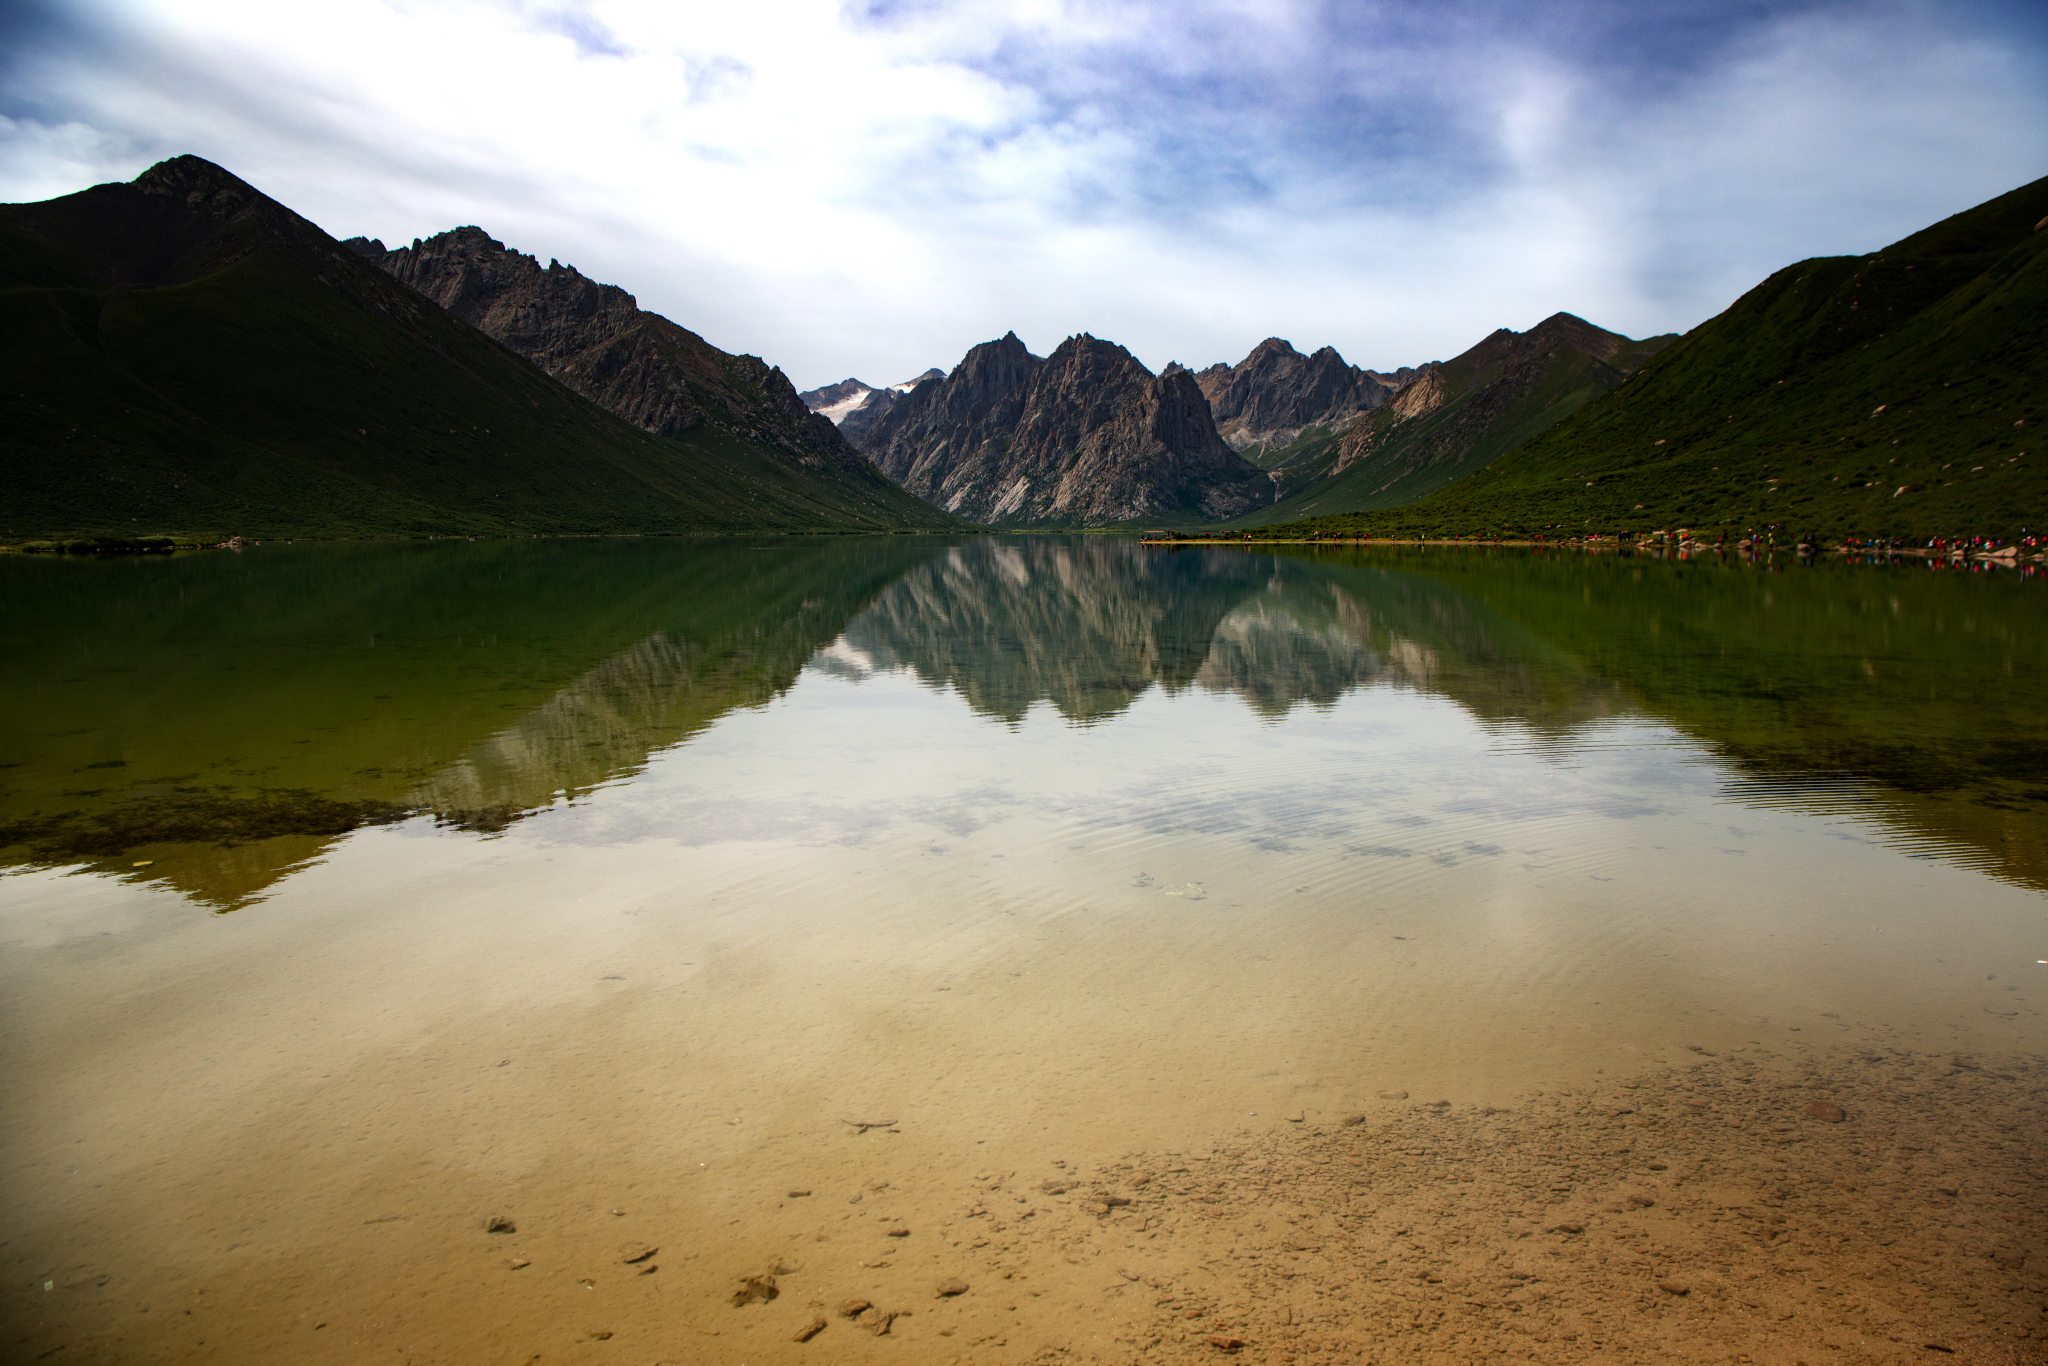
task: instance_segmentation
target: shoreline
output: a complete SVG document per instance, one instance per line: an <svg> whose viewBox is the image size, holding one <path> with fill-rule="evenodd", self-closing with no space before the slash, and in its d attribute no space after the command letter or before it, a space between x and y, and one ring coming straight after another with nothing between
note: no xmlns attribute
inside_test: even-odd
<svg viewBox="0 0 2048 1366"><path fill-rule="evenodd" d="M1537 541L1523 540L1476 541L1466 540L1367 538L1166 538L1140 537L1140 543L1148 547L1171 548L1182 546L1349 546L1398 548L1407 547L1482 549L1508 548L1563 549L1602 552L1627 550L1635 554L1663 558L1679 558L1711 553L1754 560L1772 558L1781 548L1753 551L1730 546L1696 545L1686 548L1667 545L1626 544L1602 540ZM1803 558L1831 555L1877 559L1917 558L1930 560L1981 561L2009 567L2031 563L2048 563L2048 553L2032 555L1966 554L1920 548L1877 549L1837 546L1821 548ZM1783 551L1800 558L1796 549Z"/></svg>

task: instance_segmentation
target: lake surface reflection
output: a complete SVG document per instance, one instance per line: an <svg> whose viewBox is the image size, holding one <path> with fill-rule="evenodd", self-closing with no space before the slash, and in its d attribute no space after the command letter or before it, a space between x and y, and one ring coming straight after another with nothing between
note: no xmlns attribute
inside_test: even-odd
<svg viewBox="0 0 2048 1366"><path fill-rule="evenodd" d="M1702 1342L1818 1363L1938 1333L2009 1353L2038 1329L2023 1247L2043 1244L2041 987L2048 957L2048 740L2039 582L1925 569L1375 548L1288 553L1037 538L265 547L161 562L0 561L0 860L7 1064L7 1244L17 1339L115 1361L189 1346L218 1357L610 1353L614 1339L671 1359L800 1360L810 1300L916 1310L871 1339L833 1317L834 1351L985 1360L1177 1360L1220 1336L1307 1361L1493 1354L1692 1359ZM1876 1287L1914 1275L1934 1328L1902 1326L1882 1301L1809 1309L1799 1276ZM735 1310L732 1286L777 1264L789 1296ZM1994 1314L1971 1306L1966 1265L2014 1282ZM137 1298L181 1307L203 1285L210 1314L133 1321ZM666 1247L652 1279L614 1253L620 1237ZM1828 1238L1834 1220L1885 1233L1853 1251ZM517 1209L516 1234L482 1233L485 1216ZM933 1303L934 1276L977 1287Z"/></svg>

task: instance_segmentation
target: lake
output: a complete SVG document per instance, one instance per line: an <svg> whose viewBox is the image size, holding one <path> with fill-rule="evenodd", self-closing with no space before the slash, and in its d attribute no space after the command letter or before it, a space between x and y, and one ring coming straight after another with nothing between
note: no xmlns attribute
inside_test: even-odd
<svg viewBox="0 0 2048 1366"><path fill-rule="evenodd" d="M2042 1359L2048 1152L2048 719L2041 577L2023 571L1479 549L1154 547L1104 536L298 545L104 562L0 559L0 1000L4 1000L7 1326L15 1359L533 1362L1625 1360L1807 1362Z"/></svg>

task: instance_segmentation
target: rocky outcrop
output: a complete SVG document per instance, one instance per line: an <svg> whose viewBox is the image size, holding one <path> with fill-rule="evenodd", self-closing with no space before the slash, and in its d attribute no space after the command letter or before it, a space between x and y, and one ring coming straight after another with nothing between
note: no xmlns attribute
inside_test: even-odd
<svg viewBox="0 0 2048 1366"><path fill-rule="evenodd" d="M464 226L390 251L379 241L355 237L344 244L462 320L478 328L580 394L651 434L671 436L705 425L745 438L802 467L858 472L862 458L829 420L812 414L781 371L755 356L728 354L665 317L639 309L633 295L615 286L600 284L553 260L543 269L535 257L508 248L476 226Z"/></svg>
<svg viewBox="0 0 2048 1366"><path fill-rule="evenodd" d="M1320 426L1340 431L1380 405L1417 372L1405 367L1390 377L1349 365L1334 348L1326 346L1305 357L1286 341L1276 337L1263 340L1237 365L1212 364L1195 377L1209 402L1218 431L1233 448L1243 452L1254 446L1270 449L1288 444L1310 428Z"/></svg>
<svg viewBox="0 0 2048 1366"><path fill-rule="evenodd" d="M1034 357L1014 333L972 349L948 377L920 384L893 405L867 435L861 446L885 474L941 508L983 523L1007 525L1100 525L1143 520L1220 520L1251 509L1270 494L1270 482L1218 437L1206 400L1190 371L1173 364L1156 377L1122 347L1085 334L1069 338L1047 358Z"/></svg>

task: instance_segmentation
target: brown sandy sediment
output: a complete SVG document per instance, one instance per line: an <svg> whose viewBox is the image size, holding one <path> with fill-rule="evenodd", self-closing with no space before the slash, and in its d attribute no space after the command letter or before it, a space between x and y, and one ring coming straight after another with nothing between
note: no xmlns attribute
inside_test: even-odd
<svg viewBox="0 0 2048 1366"><path fill-rule="evenodd" d="M1146 1360L1211 1360L1210 1334L1240 1337L1266 1359L1302 1362L1445 1360L1859 1362L2048 1360L2048 1191L2042 1183L2048 1074L2038 1060L2000 1065L1887 1051L1837 1052L1809 1070L1769 1076L1752 1061L1710 1060L1607 1087L1540 1097L1511 1111L1407 1105L1394 1117L1275 1136L1158 1174L1153 1215L1174 1240L1226 1252L1177 1276L1147 1277L1154 1313L1128 1340Z"/></svg>
<svg viewBox="0 0 2048 1366"><path fill-rule="evenodd" d="M349 1193L350 1229L309 1222L306 1240L234 1254L234 1224L252 1216L230 1202L191 1213L224 1256L176 1244L113 1250L108 1229L33 1229L8 1248L7 1358L75 1361L946 1362L1444 1361L1859 1363L2048 1361L2048 1061L1851 1047L1794 1058L1752 1050L1536 1096L1511 1108L1448 1105L1417 1094L1225 1139L1211 1148L1078 1162L1052 1153L973 1170L889 1131L834 1137L770 1155L720 1181L636 1164L630 1156L558 1153L506 1184L396 1154ZM793 1171L816 1173L812 1195L788 1186Z"/></svg>

